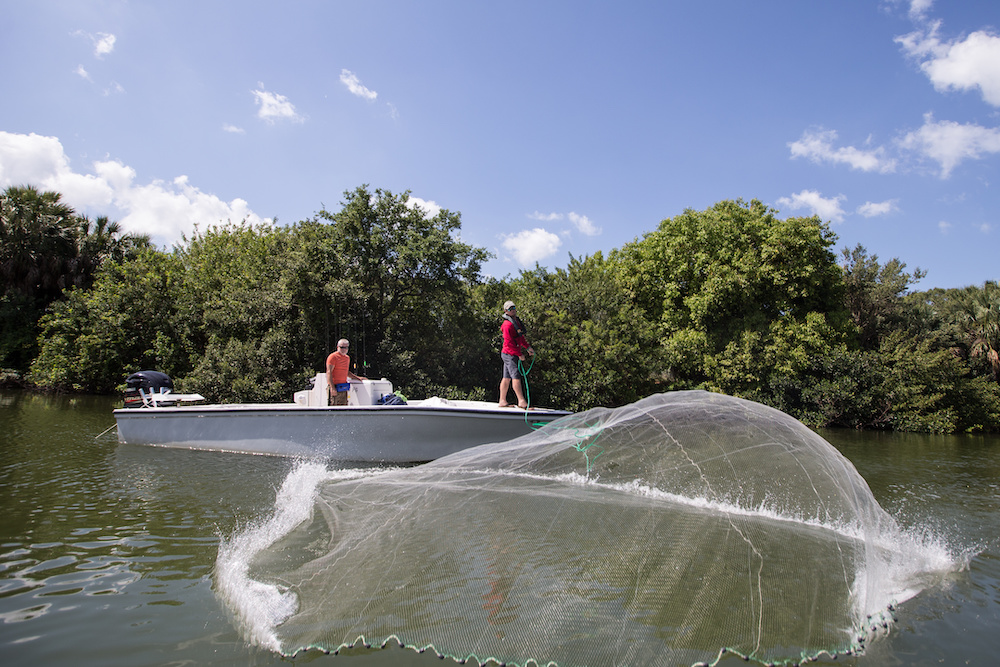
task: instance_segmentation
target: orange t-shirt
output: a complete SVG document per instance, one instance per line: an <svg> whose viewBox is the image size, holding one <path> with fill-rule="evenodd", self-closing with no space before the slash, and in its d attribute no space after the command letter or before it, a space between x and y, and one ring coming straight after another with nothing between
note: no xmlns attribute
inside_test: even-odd
<svg viewBox="0 0 1000 667"><path fill-rule="evenodd" d="M330 373L332 368L331 376L332 384L342 384L348 382L348 373L350 362L350 357L337 351L335 351L328 356L327 363L327 369Z"/></svg>

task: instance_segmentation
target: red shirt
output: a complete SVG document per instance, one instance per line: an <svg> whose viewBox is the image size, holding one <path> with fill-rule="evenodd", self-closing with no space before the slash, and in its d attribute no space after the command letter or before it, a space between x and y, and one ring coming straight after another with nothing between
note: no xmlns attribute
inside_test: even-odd
<svg viewBox="0 0 1000 667"><path fill-rule="evenodd" d="M504 319L501 326L503 337L502 353L520 356L530 347L528 342L525 337L519 334L515 326L510 320Z"/></svg>

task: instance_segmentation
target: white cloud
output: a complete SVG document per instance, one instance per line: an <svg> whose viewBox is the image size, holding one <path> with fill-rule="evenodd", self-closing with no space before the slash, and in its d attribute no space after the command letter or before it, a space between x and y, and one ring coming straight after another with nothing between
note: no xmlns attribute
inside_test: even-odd
<svg viewBox="0 0 1000 667"><path fill-rule="evenodd" d="M228 123L224 123L222 127L223 131L228 133L241 134L245 134L245 130L242 128Z"/></svg>
<svg viewBox="0 0 1000 667"><path fill-rule="evenodd" d="M941 21L935 21L920 29L905 35L898 36L893 40L901 46L906 55L918 60L928 57L940 57L946 53L946 47L937 35L941 25Z"/></svg>
<svg viewBox="0 0 1000 667"><path fill-rule="evenodd" d="M374 101L377 97L378 93L369 89L363 85L355 74L346 69L342 69L340 80L352 94L361 97L370 101Z"/></svg>
<svg viewBox="0 0 1000 667"><path fill-rule="evenodd" d="M909 14L912 19L920 20L924 18L931 8L934 0L910 0Z"/></svg>
<svg viewBox="0 0 1000 667"><path fill-rule="evenodd" d="M602 229L598 227L587 217L574 212L570 212L568 215L569 220L573 223L580 232L588 236L595 236L601 234Z"/></svg>
<svg viewBox="0 0 1000 667"><path fill-rule="evenodd" d="M778 200L778 204L796 210L805 208L811 211L813 215L818 216L822 219L834 222L842 222L845 214L839 203L847 198L843 195L831 198L825 198L817 191L804 190L789 197L783 197Z"/></svg>
<svg viewBox="0 0 1000 667"><path fill-rule="evenodd" d="M99 59L113 52L116 42L116 37L114 34L104 33L91 34L81 30L77 30L72 33L75 36L81 36L90 40L94 46L94 56Z"/></svg>
<svg viewBox="0 0 1000 667"><path fill-rule="evenodd" d="M1000 36L984 30L973 32L961 40L943 41L938 34L941 22L934 22L929 28L895 38L906 54L920 61L920 67L938 91L979 89L985 102L996 107L1000 107Z"/></svg>
<svg viewBox="0 0 1000 667"><path fill-rule="evenodd" d="M595 236L601 234L602 230L598 227L586 216L571 212L564 214L555 212L544 214L536 210L535 212L528 214L528 218L540 221L547 222L559 221L567 218L576 228L579 232L589 236ZM568 232L564 232L565 237L569 235Z"/></svg>
<svg viewBox="0 0 1000 667"><path fill-rule="evenodd" d="M102 161L94 163L94 169L99 180L106 184L110 189L108 202L114 199L114 192L123 192L127 190L131 187L136 175L136 173L134 169L118 161Z"/></svg>
<svg viewBox="0 0 1000 667"><path fill-rule="evenodd" d="M304 121L286 96L264 90L264 84L258 83L259 89L252 91L257 105L259 105L258 116L269 123L273 123L278 119L285 119L297 122Z"/></svg>
<svg viewBox="0 0 1000 667"><path fill-rule="evenodd" d="M948 178L955 167L965 159L980 159L985 154L1000 153L1000 128L987 128L974 124L962 124L952 121L935 121L929 112L924 118L924 125L919 129L909 133L900 140L901 146L937 161L941 167L941 178Z"/></svg>
<svg viewBox="0 0 1000 667"><path fill-rule="evenodd" d="M190 234L195 224L208 225L228 220L237 221L245 219L253 223L268 222L252 212L247 202L240 198L226 202L191 185L185 175L168 182L157 180L145 185L135 183L136 171L118 161L110 160L93 163L94 174L80 174L73 171L59 139L35 134L25 135L0 131L0 188L26 184L62 193L64 202L87 215L106 215L113 220L117 220L126 232L150 234L155 244L168 246L180 240L182 234Z"/></svg>
<svg viewBox="0 0 1000 667"><path fill-rule="evenodd" d="M972 225L972 228L985 235L990 234L993 230L993 226L989 223L981 223L977 225ZM950 222L946 221L939 221L938 226L939 230L942 235L948 235L951 231L954 225Z"/></svg>
<svg viewBox="0 0 1000 667"><path fill-rule="evenodd" d="M116 37L114 34L104 33L99 33L95 36L91 36L95 44L95 57L100 58L113 52L116 41Z"/></svg>
<svg viewBox="0 0 1000 667"><path fill-rule="evenodd" d="M856 212L865 217L873 217L885 215L898 211L898 199L891 199L881 202L867 202L858 208Z"/></svg>
<svg viewBox="0 0 1000 667"><path fill-rule="evenodd" d="M110 189L94 177L75 174L70 169L68 160L57 138L41 136L33 133L29 135L17 134L0 131L0 189L13 185L35 185L43 189L56 190L68 198L72 192L76 199L87 202L110 202Z"/></svg>
<svg viewBox="0 0 1000 667"><path fill-rule="evenodd" d="M97 49L95 55L99 58L113 50L114 40L114 35L103 35L103 39L99 39L91 35L79 31L75 34L83 35L94 41L97 45ZM125 92L124 88L116 81L111 81L103 90L103 95L106 96ZM93 77L81 63L74 71L79 76L90 83L94 83Z"/></svg>
<svg viewBox="0 0 1000 667"><path fill-rule="evenodd" d="M196 224L206 225L231 220L235 222L246 219L252 222L263 222L250 209L247 202L239 198L226 202L191 185L183 174L169 183L157 180L147 185L136 185L130 180L121 188L115 190L114 205L127 214L120 222L128 230L148 234L155 239L162 239L170 243L177 242L182 234L189 234Z"/></svg>
<svg viewBox="0 0 1000 667"><path fill-rule="evenodd" d="M442 211L442 207L435 202L422 199L411 195L408 198L405 205L411 209L418 208L424 212L425 217L434 218Z"/></svg>
<svg viewBox="0 0 1000 667"><path fill-rule="evenodd" d="M838 134L833 130L814 129L805 131L799 140L789 143L792 158L804 157L818 163L827 162L835 164L846 164L852 168L868 172L873 171L888 173L895 170L896 161L885 156L885 149L882 147L866 150L859 149L852 146L833 148Z"/></svg>
<svg viewBox="0 0 1000 667"><path fill-rule="evenodd" d="M561 245L561 241L557 235L539 227L529 230L524 230L516 234L506 235L501 235L503 247L512 253L519 264L523 266L530 266L556 253Z"/></svg>
<svg viewBox="0 0 1000 667"><path fill-rule="evenodd" d="M534 213L528 215L528 217L535 220L544 221L552 221L561 220L564 218L564 214L553 212L554 213L542 214L536 210Z"/></svg>

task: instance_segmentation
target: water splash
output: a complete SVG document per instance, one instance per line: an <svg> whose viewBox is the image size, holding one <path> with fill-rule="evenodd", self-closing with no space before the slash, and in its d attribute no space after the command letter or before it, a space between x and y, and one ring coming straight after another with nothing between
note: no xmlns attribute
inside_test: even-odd
<svg viewBox="0 0 1000 667"><path fill-rule="evenodd" d="M327 481L356 479L373 473L365 470L329 470L323 463L302 461L291 470L276 495L274 513L264 520L253 524L227 538L222 538L215 570L216 590L234 614L243 632L251 643L277 652L282 648L274 630L298 609L296 596L284 585L257 581L250 576L250 564L253 558L289 534L294 528L310 518L319 485Z"/></svg>

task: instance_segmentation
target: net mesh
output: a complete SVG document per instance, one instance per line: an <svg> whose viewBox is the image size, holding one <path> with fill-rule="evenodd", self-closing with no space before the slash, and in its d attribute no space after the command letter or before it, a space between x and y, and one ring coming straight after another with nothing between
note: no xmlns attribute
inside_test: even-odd
<svg viewBox="0 0 1000 667"><path fill-rule="evenodd" d="M706 392L678 392L650 397L624 408L594 410L569 416L515 441L481 446L417 467L327 480L317 485L308 511L248 558L245 572L253 585L269 588L288 610L272 619L271 638L255 640L288 655L310 647L334 652L350 646L394 643L466 661L575 666L713 663L730 652L767 664L858 651L891 624L892 603L902 590L892 579L895 523L880 507L854 466L822 438L783 413L751 402Z"/></svg>

